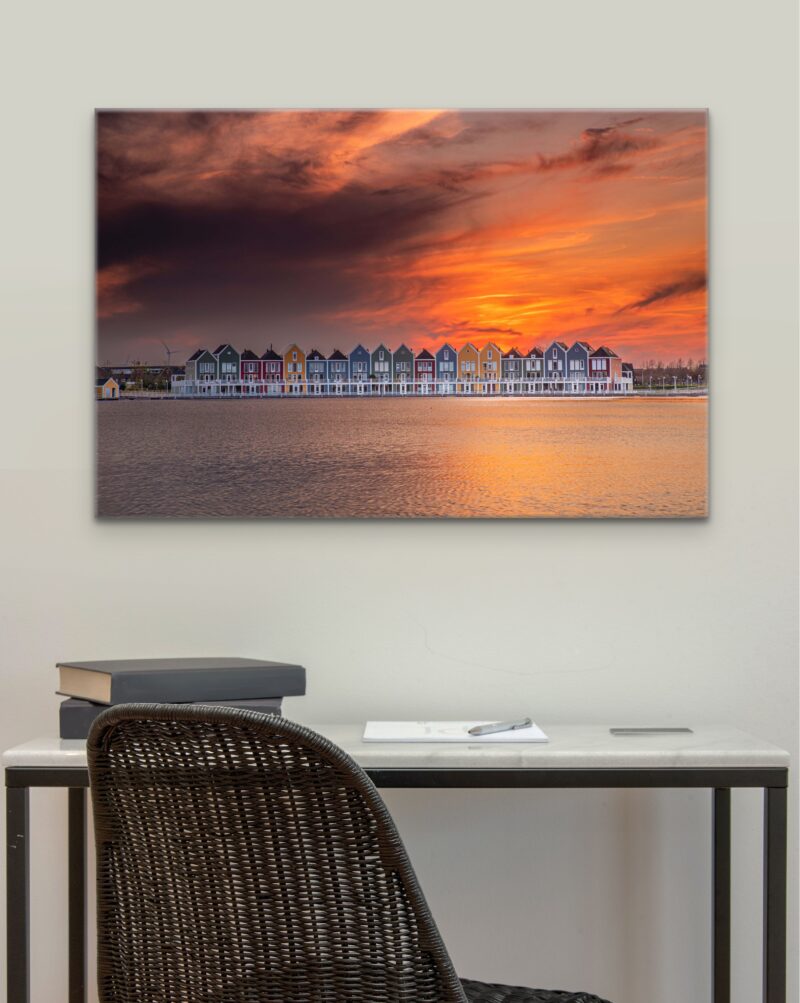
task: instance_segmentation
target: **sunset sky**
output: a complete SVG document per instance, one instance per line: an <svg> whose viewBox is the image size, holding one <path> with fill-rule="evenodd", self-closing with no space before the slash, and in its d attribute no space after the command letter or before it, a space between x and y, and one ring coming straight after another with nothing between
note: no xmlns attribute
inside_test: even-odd
<svg viewBox="0 0 800 1003"><path fill-rule="evenodd" d="M349 351L355 344L422 347L492 340L504 348L544 346L555 338L610 345L627 361L706 359L706 114L701 111L414 111L104 112L98 114L98 363L166 362L163 341L174 351L172 362L182 364L195 348L227 342L259 352L297 342L309 349Z"/></svg>

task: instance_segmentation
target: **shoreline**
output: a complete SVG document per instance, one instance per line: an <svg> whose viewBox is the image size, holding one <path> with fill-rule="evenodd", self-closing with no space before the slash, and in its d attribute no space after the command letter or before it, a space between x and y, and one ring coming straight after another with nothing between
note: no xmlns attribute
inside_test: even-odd
<svg viewBox="0 0 800 1003"><path fill-rule="evenodd" d="M258 402L265 401L385 401L389 400L416 401L448 400L469 401L529 401L533 402L558 401L588 402L634 400L708 400L708 390L701 392L672 392L631 391L623 394L572 394L568 393L528 394L441 394L375 395L291 394L257 395L232 394L220 395L195 395L163 393L143 391L121 392L119 397L98 399L97 403L144 401L144 400L221 402L236 401Z"/></svg>

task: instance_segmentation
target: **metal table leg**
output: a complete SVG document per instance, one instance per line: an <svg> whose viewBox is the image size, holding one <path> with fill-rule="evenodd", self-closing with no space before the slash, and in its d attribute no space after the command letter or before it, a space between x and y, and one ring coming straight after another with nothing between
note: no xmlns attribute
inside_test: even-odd
<svg viewBox="0 0 800 1003"><path fill-rule="evenodd" d="M68 929L69 951L69 1003L86 1003L86 970L87 966L86 943L86 794L85 788L70 788L68 794L69 801L68 814Z"/></svg>
<svg viewBox="0 0 800 1003"><path fill-rule="evenodd" d="M7 1003L29 1003L30 993L30 909L29 874L29 787L6 788L6 822L7 926Z"/></svg>
<svg viewBox="0 0 800 1003"><path fill-rule="evenodd" d="M786 896L787 856L787 787L769 787L764 790L764 874L763 995L764 1003L786 1003Z"/></svg>
<svg viewBox="0 0 800 1003"><path fill-rule="evenodd" d="M713 1003L730 1003L730 933L731 923L730 900L731 848L730 815L731 793L728 788L718 788L713 790L713 972L712 993Z"/></svg>

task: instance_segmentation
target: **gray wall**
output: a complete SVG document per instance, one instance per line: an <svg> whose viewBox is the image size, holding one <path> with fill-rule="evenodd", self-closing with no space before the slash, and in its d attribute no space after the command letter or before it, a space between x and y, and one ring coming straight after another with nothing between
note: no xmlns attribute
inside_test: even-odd
<svg viewBox="0 0 800 1003"><path fill-rule="evenodd" d="M143 3L131 9L95 2L14 7L5 66L4 184L13 193L3 224L0 293L12 369L28 369L28 350L59 360L60 378L34 400L25 381L6 381L0 400L5 426L17 431L0 442L0 485L5 533L0 584L2 679L0 737L6 746L55 729L54 662L59 658L223 652L299 660L309 668L309 694L287 710L306 722L399 716L531 713L540 721L670 722L728 721L796 750L797 167L796 28L793 1L775 0L767 6L693 0L520 3L303 4L299 5ZM710 106L712 146L712 516L708 522L163 524L95 522L92 517L92 107L314 106L320 102L343 106ZM595 792L394 793L388 798L459 969L468 975L545 985L586 985L620 1003L708 999L709 798L702 792ZM63 792L34 794L34 1003L58 1000L65 971ZM759 995L760 882L758 796L734 796L734 1001L752 1003ZM751 380L752 346L765 338L787 361L774 372ZM797 940L796 868L792 866L790 945ZM279 576L263 574L259 552L284 569ZM310 575L305 559L322 554L326 562ZM789 1000L797 999L792 966Z"/></svg>

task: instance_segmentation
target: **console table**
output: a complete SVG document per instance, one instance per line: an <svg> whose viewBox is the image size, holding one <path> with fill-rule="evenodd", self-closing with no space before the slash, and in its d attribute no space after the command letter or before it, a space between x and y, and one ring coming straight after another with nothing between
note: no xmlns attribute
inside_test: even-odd
<svg viewBox="0 0 800 1003"><path fill-rule="evenodd" d="M544 725L549 744L448 745L444 744L366 744L361 741L362 724L310 726L347 751L381 788L708 788L713 821L711 848L713 881L712 897L713 1003L728 1003L730 995L730 802L732 788L762 788L764 793L764 850L763 1003L786 1003L786 877L788 753L741 731L724 727L699 726L690 734L614 737L605 726ZM69 1003L86 1003L86 790L88 783L85 742L44 737L9 749L3 755L7 792L7 1003L30 1003L29 791L31 787L68 787Z"/></svg>

